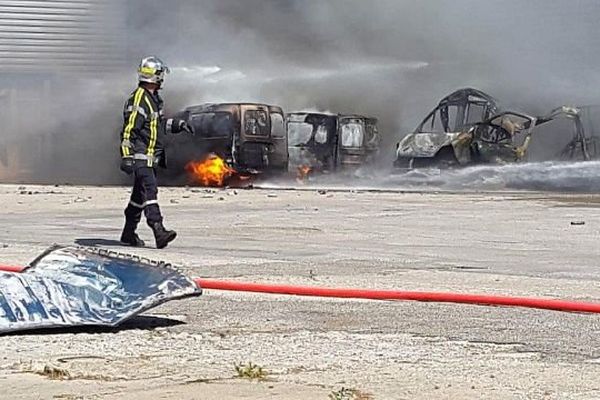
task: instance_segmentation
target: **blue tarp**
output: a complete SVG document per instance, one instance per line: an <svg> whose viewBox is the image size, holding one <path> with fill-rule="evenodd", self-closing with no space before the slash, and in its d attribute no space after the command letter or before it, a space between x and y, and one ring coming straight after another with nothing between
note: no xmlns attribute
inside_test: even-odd
<svg viewBox="0 0 600 400"><path fill-rule="evenodd" d="M75 247L55 247L44 253L33 262L21 273L0 272L0 333L43 328L86 326L92 325L103 326L115 326L136 315L169 300L200 295L201 291L195 282L167 264L151 262L143 259L111 252Z"/></svg>

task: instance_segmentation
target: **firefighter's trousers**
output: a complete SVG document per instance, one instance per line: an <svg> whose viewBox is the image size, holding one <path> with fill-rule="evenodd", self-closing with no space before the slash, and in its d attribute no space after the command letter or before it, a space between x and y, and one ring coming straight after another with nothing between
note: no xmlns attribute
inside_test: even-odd
<svg viewBox="0 0 600 400"><path fill-rule="evenodd" d="M152 227L158 222L162 222L162 217L157 198L158 191L156 175L155 169L151 167L136 165L134 173L134 184L129 204L125 210L126 224L134 231L141 219L142 212L144 212L149 226Z"/></svg>

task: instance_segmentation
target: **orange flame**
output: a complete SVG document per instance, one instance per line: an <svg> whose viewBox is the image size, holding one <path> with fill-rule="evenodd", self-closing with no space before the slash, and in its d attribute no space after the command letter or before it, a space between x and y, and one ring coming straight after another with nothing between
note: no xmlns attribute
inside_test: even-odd
<svg viewBox="0 0 600 400"><path fill-rule="evenodd" d="M236 170L228 166L226 162L216 154L211 153L203 161L192 161L187 164L185 168L186 170L196 182L203 186L219 187L223 186L226 179L236 173Z"/></svg>
<svg viewBox="0 0 600 400"><path fill-rule="evenodd" d="M312 170L313 169L309 166L305 165L302 165L297 167L298 171L297 172L297 176L296 178L298 182L303 182L307 179L309 174Z"/></svg>

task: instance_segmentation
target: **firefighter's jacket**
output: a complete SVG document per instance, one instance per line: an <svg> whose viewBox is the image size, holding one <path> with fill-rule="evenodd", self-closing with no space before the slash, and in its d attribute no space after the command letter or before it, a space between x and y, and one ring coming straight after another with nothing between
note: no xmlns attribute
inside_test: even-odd
<svg viewBox="0 0 600 400"><path fill-rule="evenodd" d="M167 124L163 114L163 101L157 92L154 94L144 88L139 86L130 96L125 105L123 114L124 116L124 124L121 133L121 157L133 157L138 162L146 161L148 167L162 166L166 166L166 157L164 147L164 142L167 129Z"/></svg>

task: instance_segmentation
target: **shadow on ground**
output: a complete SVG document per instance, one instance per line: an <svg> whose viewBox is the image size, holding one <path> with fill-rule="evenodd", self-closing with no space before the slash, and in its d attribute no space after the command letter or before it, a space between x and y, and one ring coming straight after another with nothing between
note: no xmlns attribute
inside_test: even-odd
<svg viewBox="0 0 600 400"><path fill-rule="evenodd" d="M130 319L115 327L97 326L87 326L65 327L49 328L30 330L24 330L13 332L1 333L0 336L42 335L57 334L67 334L86 333L90 334L99 333L115 333L130 330L150 330L162 327L171 327L185 324L185 322L169 318L150 316L138 316Z"/></svg>
<svg viewBox="0 0 600 400"><path fill-rule="evenodd" d="M97 238L79 238L75 239L74 243L81 246L92 247L106 246L107 247L129 247L124 245L120 241L116 240Z"/></svg>

